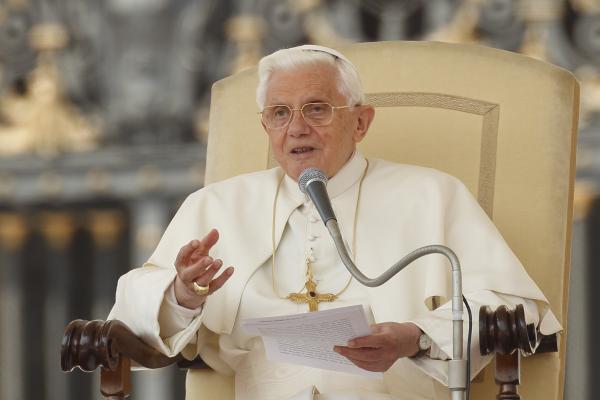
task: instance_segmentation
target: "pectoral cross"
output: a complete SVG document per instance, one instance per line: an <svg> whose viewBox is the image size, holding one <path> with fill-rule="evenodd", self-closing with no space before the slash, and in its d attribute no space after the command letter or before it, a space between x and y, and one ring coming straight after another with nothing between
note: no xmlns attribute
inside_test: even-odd
<svg viewBox="0 0 600 400"><path fill-rule="evenodd" d="M304 286L306 288L306 292L302 293L290 293L286 298L296 303L307 303L309 307L309 311L313 312L318 310L318 304L321 302L330 302L337 299L337 295L330 293L321 294L316 292L317 283L313 281L312 268L309 260L306 261L307 269L307 281Z"/></svg>

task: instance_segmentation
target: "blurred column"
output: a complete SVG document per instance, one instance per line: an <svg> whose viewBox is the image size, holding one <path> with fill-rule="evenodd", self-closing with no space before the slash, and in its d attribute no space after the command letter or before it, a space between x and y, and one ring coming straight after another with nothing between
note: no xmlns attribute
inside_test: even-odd
<svg viewBox="0 0 600 400"><path fill-rule="evenodd" d="M21 318L24 328L23 336L24 344L22 351L24 362L23 368L24 394L23 399L32 400L41 400L46 399L46 389L49 383L46 379L45 373L48 355L46 351L45 333L46 297L49 290L47 286L49 260L47 256L48 244L39 228L38 215L33 215L28 218L31 227L21 253L21 268L23 272L22 278L23 302L23 313Z"/></svg>
<svg viewBox="0 0 600 400"><path fill-rule="evenodd" d="M170 208L154 191L140 196L140 198L132 203L131 212L131 232L133 236L132 267L141 267L150 256L156 246L168 224ZM133 374L132 385L132 400L164 400L173 398L173 374L160 369L161 370L140 371ZM147 180L149 173L146 169L145 174Z"/></svg>
<svg viewBox="0 0 600 400"><path fill-rule="evenodd" d="M24 399L23 381L23 364L22 351L24 347L23 338L23 328L20 317L24 314L20 257L19 257L27 231L24 219L19 214L1 213L0 218L0 347L0 399Z"/></svg>
<svg viewBox="0 0 600 400"><path fill-rule="evenodd" d="M79 319L89 319L92 307L92 270L94 250L92 235L83 224L78 224L73 234L71 244L69 251L68 268L68 289L65 295L68 299L68 320ZM68 398L72 400L85 399L89 399L92 391L92 385L93 375L76 369L73 373L69 374L68 379L68 388L69 394Z"/></svg>
<svg viewBox="0 0 600 400"><path fill-rule="evenodd" d="M123 239L123 229L125 222L123 213L114 209L107 210L93 210L87 215L88 225L94 244L94 253L92 277L93 293L92 313L89 318L106 320L114 301L117 280L122 270L120 254L120 250ZM93 376L92 392L90 398L103 399L100 392L100 371L94 371Z"/></svg>
<svg viewBox="0 0 600 400"><path fill-rule="evenodd" d="M591 365L590 348L592 344L591 337L591 315L594 307L591 307L591 292L588 282L591 277L590 272L590 261L588 231L589 216L597 195L593 187L580 181L576 186L574 200L574 214L572 248L571 269L569 285L569 296L567 334L566 371L564 399L592 399L590 388L591 381L589 372Z"/></svg>
<svg viewBox="0 0 600 400"><path fill-rule="evenodd" d="M565 388L564 399L589 399L588 380L587 369L589 365L589 342L590 344L588 313L588 294L586 289L587 265L586 221L578 218L573 225L573 250L570 278L568 316Z"/></svg>
<svg viewBox="0 0 600 400"><path fill-rule="evenodd" d="M67 381L69 377L60 370L60 349L63 332L68 320L68 299L69 263L68 252L74 230L74 221L72 216L65 212L43 212L40 217L40 227L47 245L46 264L46 293L44 305L44 328L40 338L44 345L44 351L46 352L44 373L46 380L46 394L48 399L67 399Z"/></svg>
<svg viewBox="0 0 600 400"><path fill-rule="evenodd" d="M586 251L587 257L586 264L585 289L586 295L583 301L586 306L586 313L577 321L578 325L587 330L587 340L581 343L582 351L586 352L586 361L584 373L587 378L586 383L588 397L577 397L579 398L596 399L600 398L600 387L598 384L598 372L600 369L600 344L598 340L600 333L600 325L597 320L600 320L600 310L595 296L600 286L600 210L600 199L596 198L591 206L586 225Z"/></svg>
<svg viewBox="0 0 600 400"><path fill-rule="evenodd" d="M117 282L122 270L120 255L120 249L123 238L122 234L125 223L125 217L121 211L112 209L114 210L95 210L90 212L88 216L89 226L93 238L95 251L92 275L93 287L93 298L92 313L89 319L106 319L114 301Z"/></svg>
<svg viewBox="0 0 600 400"><path fill-rule="evenodd" d="M331 0L326 2L318 1L321 5L318 11L308 14L305 24L306 34L314 44L315 43L330 45L340 44L348 41L353 42L367 41L371 32L363 27L362 20L363 5L359 2L340 0ZM304 3L311 3L308 0Z"/></svg>
<svg viewBox="0 0 600 400"><path fill-rule="evenodd" d="M151 196L145 196L133 202L130 210L131 220L132 247L131 251L132 257L132 263L131 268L141 267L147 261L157 245L169 221L170 215L170 208L160 197L155 197Z"/></svg>
<svg viewBox="0 0 600 400"><path fill-rule="evenodd" d="M415 8L421 9L424 5L414 1L412 2L389 2L381 6L382 9L377 13L380 19L378 40L399 40L408 38L410 31L409 27L412 23L421 22L419 17L422 17L423 13L414 13Z"/></svg>

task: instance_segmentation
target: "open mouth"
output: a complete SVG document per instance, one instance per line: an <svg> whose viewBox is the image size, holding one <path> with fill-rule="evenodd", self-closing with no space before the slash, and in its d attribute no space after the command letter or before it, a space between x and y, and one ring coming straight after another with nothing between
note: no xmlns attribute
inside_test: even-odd
<svg viewBox="0 0 600 400"><path fill-rule="evenodd" d="M294 154L303 154L308 153L313 151L314 149L313 147L305 146L301 147L297 147L291 150L291 153Z"/></svg>

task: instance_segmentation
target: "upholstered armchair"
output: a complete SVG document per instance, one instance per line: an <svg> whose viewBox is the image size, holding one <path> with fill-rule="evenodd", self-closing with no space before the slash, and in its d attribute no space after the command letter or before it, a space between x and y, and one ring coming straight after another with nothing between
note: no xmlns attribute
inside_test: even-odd
<svg viewBox="0 0 600 400"><path fill-rule="evenodd" d="M564 328L557 341L557 351L525 357L521 362L521 396L526 399L561 399L564 385L568 286L576 135L579 103L579 85L571 73L547 63L509 52L476 46L425 42L380 42L348 45L340 50L358 66L369 103L376 107L376 119L360 149L367 156L436 168L458 177L471 191L549 300L555 314ZM267 139L260 125L254 95L257 80L255 68L215 82L212 92L205 185L242 173L275 166ZM74 321L67 329L63 343L63 369L68 370L78 365L90 370L102 364L104 393L116 395L128 390L129 358L151 368L179 361L155 354L117 322L88 324ZM233 379L203 368L188 371L186 389L190 398L202 398L196 394L201 390L208 399L233 399ZM472 385L472 399L492 398L497 391L492 363Z"/></svg>

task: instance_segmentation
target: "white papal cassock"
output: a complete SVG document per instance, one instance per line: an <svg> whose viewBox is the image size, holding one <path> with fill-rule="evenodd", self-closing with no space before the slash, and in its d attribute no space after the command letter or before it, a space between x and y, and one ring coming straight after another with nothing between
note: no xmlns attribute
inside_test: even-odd
<svg viewBox="0 0 600 400"><path fill-rule="evenodd" d="M447 383L447 355L452 353L451 309L449 302L433 312L426 305L434 295L447 300L451 297L449 265L442 255L429 255L416 261L381 287L367 289L354 280L335 302L319 304L320 310L362 303L372 323L413 321L434 340L432 356L398 360L381 381L346 374L266 361L260 338L248 335L239 327L242 319L305 312L308 306L279 298L273 290L271 269L273 200L283 170L275 169L240 176L202 188L188 197L170 224L155 251L143 268L134 269L119 279L115 304L108 319L121 319L146 342L169 356L182 352L188 357L194 357L197 351L216 371L235 375L236 399L263 399L312 398L315 386L320 393L315 399L421 399L447 398L447 393L439 383ZM415 248L439 243L453 249L459 258L463 272L463 289L476 318L479 306L524 303L528 322L540 323L541 332L548 335L561 329L544 296L469 192L457 179L435 170L371 159L361 190L359 208L355 215L360 178L367 164L363 156L356 151L352 158L328 183L328 189L343 235L348 243L353 243L353 225L356 217L356 263L367 276L377 276ZM343 288L349 277L314 207L287 175L282 182L275 213L276 267L275 276L281 294L300 291L306 281L306 258L311 259L318 292L337 293ZM210 255L236 267L235 273L221 289L209 296L202 310L188 310L176 304L172 284L176 275L174 260L180 248L192 239L201 239L212 227L219 230L220 238ZM472 376L478 373L490 359L478 353L478 328L475 320L473 329ZM208 344L206 337L213 333L219 334L218 345Z"/></svg>

